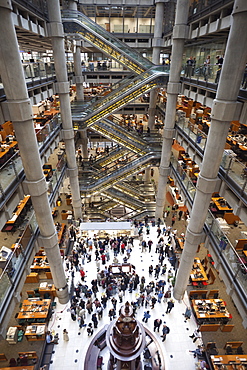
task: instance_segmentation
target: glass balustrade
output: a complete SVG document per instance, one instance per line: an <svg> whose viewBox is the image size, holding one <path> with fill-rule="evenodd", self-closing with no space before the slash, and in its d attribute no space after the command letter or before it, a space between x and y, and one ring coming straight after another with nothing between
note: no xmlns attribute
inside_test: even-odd
<svg viewBox="0 0 247 370"><path fill-rule="evenodd" d="M202 81L210 83L214 83L218 84L221 72L221 67L220 69L219 65L213 64L206 65L202 64L195 67L188 66L185 64L182 69L181 74L182 77L184 77L199 81ZM244 72L242 81L240 89L247 89L247 73L245 72Z"/></svg>
<svg viewBox="0 0 247 370"><path fill-rule="evenodd" d="M5 162L0 168L0 197L4 197L5 193L15 184L19 182L20 177L23 172L23 166L19 151L17 151L14 155ZM43 148L47 142L55 135L59 132L60 128L58 121L58 117L53 117L53 119L44 126L41 130L36 133L37 141L41 152Z"/></svg>
<svg viewBox="0 0 247 370"><path fill-rule="evenodd" d="M245 169L246 168L245 164L239 161L233 156L229 161L229 156L228 152L224 152L222 159L221 166L221 174L231 180L232 184L236 183L244 194L246 192L247 184L247 173ZM194 144L204 150L206 145L207 139L207 135L203 132L201 130L190 127L189 125L182 120L176 122L176 126L180 128L184 133L186 133L191 140L193 140ZM201 136L202 140L198 144L198 137Z"/></svg>
<svg viewBox="0 0 247 370"><path fill-rule="evenodd" d="M98 102L89 106L78 113L78 105L76 111L77 112L72 111L73 121L78 123L78 127L82 128L86 125L77 121L87 121L87 127L95 123L104 117L111 114L115 111L119 109L123 106L137 98L145 93L158 86L163 86L164 80L165 75L161 68L155 67L151 70L146 72L138 76L129 83L125 84L116 90L112 92Z"/></svg>
<svg viewBox="0 0 247 370"><path fill-rule="evenodd" d="M24 62L22 64L23 66L24 74L26 82L32 82L37 81L43 78L55 78L56 77L55 68L54 62ZM74 71L73 63L69 61L66 65L67 69L67 73L73 73Z"/></svg>
<svg viewBox="0 0 247 370"><path fill-rule="evenodd" d="M223 257L224 257L234 273L236 278L241 286L246 295L247 291L247 286L246 282L247 276L247 268L241 260L230 240L228 239L227 235L223 232L218 223L210 211L209 210L205 222L207 228L214 237L214 241L216 242L217 248L216 250L217 254L221 253ZM187 192L187 197L190 201L191 205L192 204L196 191L196 187L190 179L187 173L181 167L178 161L172 156L171 163L176 175L179 180L183 185ZM223 250L221 248L221 243L223 239L225 241Z"/></svg>

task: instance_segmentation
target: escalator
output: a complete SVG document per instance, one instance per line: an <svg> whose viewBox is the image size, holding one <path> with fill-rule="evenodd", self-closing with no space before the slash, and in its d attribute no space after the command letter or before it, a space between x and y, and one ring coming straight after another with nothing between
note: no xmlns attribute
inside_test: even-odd
<svg viewBox="0 0 247 370"><path fill-rule="evenodd" d="M134 200L131 196L124 193L114 188L109 188L103 192L103 196L104 195L114 200L115 200L119 203L124 205L133 210L137 210L139 211L144 209L142 208L146 205L142 201L135 199Z"/></svg>
<svg viewBox="0 0 247 370"><path fill-rule="evenodd" d="M164 87L168 79L168 74L164 72L163 66L156 67L153 67L149 70L137 76L131 80L124 81L120 83L118 88L99 100L94 102L86 107L84 103L82 108L78 103L75 110L72 107L72 116L73 124L75 129L84 129L94 124L100 120L110 115L129 103L151 90L158 87Z"/></svg>
<svg viewBox="0 0 247 370"><path fill-rule="evenodd" d="M120 63L137 74L141 73L153 66L153 63L128 46L89 18L83 14L77 11L66 10L62 12L62 20L65 33L75 35L87 41L109 57Z"/></svg>
<svg viewBox="0 0 247 370"><path fill-rule="evenodd" d="M85 181L82 181L82 178L79 179L80 188L81 192L85 192L88 195L92 195L96 193L101 192L113 186L120 181L138 172L140 172L151 165L155 165L156 166L160 159L161 152L152 152L144 155L128 163L117 169L114 167L110 173L103 174L97 179L91 179L85 178Z"/></svg>
<svg viewBox="0 0 247 370"><path fill-rule="evenodd" d="M115 148L107 154L103 156L94 162L93 163L93 167L97 168L101 168L108 165L124 156L129 152L128 150L118 146L118 147Z"/></svg>

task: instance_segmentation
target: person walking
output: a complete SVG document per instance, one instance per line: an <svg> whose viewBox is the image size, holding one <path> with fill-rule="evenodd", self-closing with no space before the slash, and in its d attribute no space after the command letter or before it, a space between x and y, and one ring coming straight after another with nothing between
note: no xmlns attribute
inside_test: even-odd
<svg viewBox="0 0 247 370"><path fill-rule="evenodd" d="M163 338L162 341L163 343L166 339L166 335L170 333L170 329L166 324L165 322L162 329L162 333L161 337Z"/></svg>
<svg viewBox="0 0 247 370"><path fill-rule="evenodd" d="M157 328L158 333L160 328L160 327L162 323L162 320L160 319L155 319L154 322L154 332L155 332Z"/></svg>
<svg viewBox="0 0 247 370"><path fill-rule="evenodd" d="M152 316L150 315L149 311L145 311L144 314L144 316L142 320L144 323L147 323L149 318Z"/></svg>
<svg viewBox="0 0 247 370"><path fill-rule="evenodd" d="M190 336L189 337L193 339L193 343L195 343L198 338L199 340L200 336L201 338L200 331L199 329L195 329L192 335Z"/></svg>
<svg viewBox="0 0 247 370"><path fill-rule="evenodd" d="M171 312L171 311L174 306L174 301L171 299L172 300L168 301L167 306L166 314Z"/></svg>
<svg viewBox="0 0 247 370"><path fill-rule="evenodd" d="M92 336L94 331L93 328L92 323L89 323L87 329L88 336Z"/></svg>
<svg viewBox="0 0 247 370"><path fill-rule="evenodd" d="M92 320L94 325L95 330L97 328L98 324L97 314L95 312L92 316Z"/></svg>
<svg viewBox="0 0 247 370"><path fill-rule="evenodd" d="M191 318L192 311L191 310L189 307L186 307L186 310L184 315L186 320L185 322Z"/></svg>
<svg viewBox="0 0 247 370"><path fill-rule="evenodd" d="M69 341L69 338L68 333L66 329L64 329L63 332L63 340L65 341Z"/></svg>

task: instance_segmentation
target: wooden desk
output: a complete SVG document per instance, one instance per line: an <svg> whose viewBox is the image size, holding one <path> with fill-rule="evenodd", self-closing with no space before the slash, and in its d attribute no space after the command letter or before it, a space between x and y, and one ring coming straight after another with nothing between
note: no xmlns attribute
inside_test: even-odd
<svg viewBox="0 0 247 370"><path fill-rule="evenodd" d="M45 340L46 330L46 325L44 324L33 323L26 327L26 329L25 334L24 334L28 342L29 341L43 341Z"/></svg>
<svg viewBox="0 0 247 370"><path fill-rule="evenodd" d="M46 287L40 286L39 288L39 292L42 296L46 293L48 293L50 296L55 297L56 295L56 290L54 285L54 283L51 287L50 284L47 284ZM42 286L42 283L41 284Z"/></svg>
<svg viewBox="0 0 247 370"><path fill-rule="evenodd" d="M15 148L17 145L17 141L12 141L12 142L10 141L9 143L3 142L2 144L8 145L6 146L8 147L4 148L4 151L0 151L0 159L1 159L9 152L11 152L11 149Z"/></svg>
<svg viewBox="0 0 247 370"><path fill-rule="evenodd" d="M184 154L181 154L181 156L182 160L186 162L191 161L192 161L190 157L188 157Z"/></svg>
<svg viewBox="0 0 247 370"><path fill-rule="evenodd" d="M247 250L243 250L244 255L247 257Z"/></svg>
<svg viewBox="0 0 247 370"><path fill-rule="evenodd" d="M44 299L42 300L24 300L22 306L21 310L18 315L16 319L25 319L25 320L29 319L33 319L34 321L37 319L46 319L48 315L50 307L51 301L51 299Z"/></svg>
<svg viewBox="0 0 247 370"><path fill-rule="evenodd" d="M239 370L243 370L246 368L240 364L242 363L246 364L247 362L247 355L219 355L215 356L215 355L210 356L210 357L213 367L213 369L218 370L222 367L219 365L223 365L229 364L229 366L227 366L227 369L232 370L232 369ZM232 367L230 362L234 362L235 363L234 367L233 365Z"/></svg>
<svg viewBox="0 0 247 370"><path fill-rule="evenodd" d="M61 225L61 229L59 230L57 235L58 239L58 243L61 248L61 246L63 241L63 237L66 231L66 224L62 223Z"/></svg>
<svg viewBox="0 0 247 370"><path fill-rule="evenodd" d="M33 265L31 265L30 269L35 272L36 271L40 271L38 270L45 271L50 271L50 269L48 261L46 256L35 256L33 261Z"/></svg>
<svg viewBox="0 0 247 370"><path fill-rule="evenodd" d="M225 212L225 211L229 212L233 212L233 209L228 206L227 203L225 205L221 205L220 200L226 200L222 197L214 198L212 196L212 201L213 201L217 209L222 212L222 211Z"/></svg>
<svg viewBox="0 0 247 370"><path fill-rule="evenodd" d="M195 258L194 261L192 270L190 276L192 281L196 282L199 281L207 281L208 279L203 266L202 265L199 258Z"/></svg>
<svg viewBox="0 0 247 370"><path fill-rule="evenodd" d="M13 214L12 218L6 222L5 226L8 225L13 225L17 223L19 218L28 204L29 200L31 199L30 195L26 195L19 203L17 207L17 209Z"/></svg>
<svg viewBox="0 0 247 370"><path fill-rule="evenodd" d="M184 239L182 238L177 238L178 243L180 248L183 250L184 246Z"/></svg>
<svg viewBox="0 0 247 370"><path fill-rule="evenodd" d="M206 322L211 320L209 319L215 319L219 321L223 319L230 319L231 315L225 307L224 301L221 299L201 299L199 300L192 300L193 308L195 314L197 319L201 322ZM224 307L224 311L219 310L219 306ZM199 306L203 308L203 310L199 310ZM211 311L214 310L214 312Z"/></svg>

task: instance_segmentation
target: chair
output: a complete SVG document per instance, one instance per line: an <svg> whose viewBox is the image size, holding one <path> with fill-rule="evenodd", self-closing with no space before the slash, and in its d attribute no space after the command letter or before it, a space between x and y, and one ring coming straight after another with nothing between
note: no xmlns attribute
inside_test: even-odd
<svg viewBox="0 0 247 370"><path fill-rule="evenodd" d="M214 293L213 298L214 299L218 299L219 295L218 293Z"/></svg>
<svg viewBox="0 0 247 370"><path fill-rule="evenodd" d="M16 367L17 366L17 362L16 362L15 358L11 358L9 361L9 366L12 367Z"/></svg>
<svg viewBox="0 0 247 370"><path fill-rule="evenodd" d="M232 355L233 353L232 347L229 345L227 345L226 348L226 355Z"/></svg>
<svg viewBox="0 0 247 370"><path fill-rule="evenodd" d="M242 346L239 346L236 351L237 354L240 355L244 354L244 352Z"/></svg>

